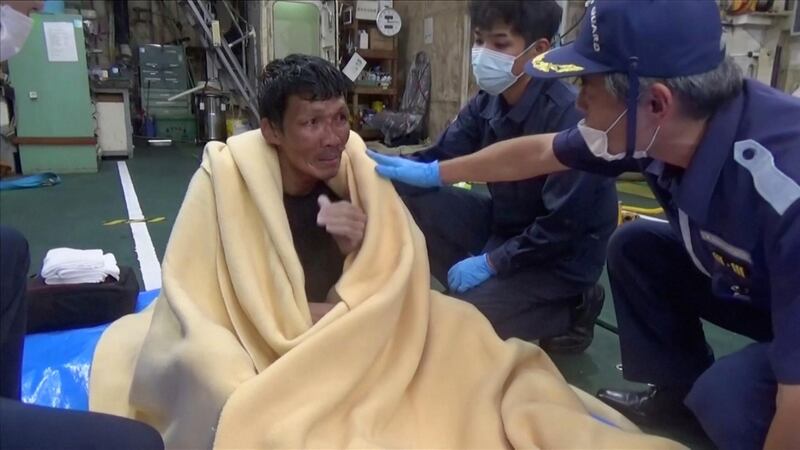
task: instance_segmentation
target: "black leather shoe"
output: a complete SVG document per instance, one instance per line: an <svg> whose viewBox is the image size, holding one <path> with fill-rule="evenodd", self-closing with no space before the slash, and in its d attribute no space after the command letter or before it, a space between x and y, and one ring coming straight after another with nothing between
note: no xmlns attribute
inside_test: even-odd
<svg viewBox="0 0 800 450"><path fill-rule="evenodd" d="M624 415L633 422L642 425L651 425L692 421L693 416L688 408L684 405L683 401L689 391L689 387L679 387L661 388L652 386L644 391L633 391L602 389L597 394L598 398Z"/></svg>
<svg viewBox="0 0 800 450"><path fill-rule="evenodd" d="M601 311L603 306L605 295L604 290L600 285L596 285L584 292L580 302L572 313L573 321L572 325L566 334L550 338L540 340L540 347L548 353L577 354L583 352L591 343L593 339L595 322Z"/></svg>

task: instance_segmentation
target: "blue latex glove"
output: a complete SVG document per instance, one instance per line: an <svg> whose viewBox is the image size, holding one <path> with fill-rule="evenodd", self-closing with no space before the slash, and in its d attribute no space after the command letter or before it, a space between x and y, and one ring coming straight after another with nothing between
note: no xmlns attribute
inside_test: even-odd
<svg viewBox="0 0 800 450"><path fill-rule="evenodd" d="M448 282L450 290L456 293L462 293L481 284L496 274L495 270L489 265L486 253L481 255L467 258L454 265L448 272Z"/></svg>
<svg viewBox="0 0 800 450"><path fill-rule="evenodd" d="M435 187L442 186L439 170L439 164L437 160L431 163L425 163L413 161L399 156L389 156L380 154L368 149L367 154L377 163L376 170L381 176L393 180L397 180L414 186L423 187Z"/></svg>

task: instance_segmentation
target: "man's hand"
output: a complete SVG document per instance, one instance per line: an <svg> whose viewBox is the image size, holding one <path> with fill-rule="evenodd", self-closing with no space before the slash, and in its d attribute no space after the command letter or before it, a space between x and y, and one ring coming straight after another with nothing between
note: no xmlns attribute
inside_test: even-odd
<svg viewBox="0 0 800 450"><path fill-rule="evenodd" d="M423 187L438 187L443 185L439 173L439 162L425 163L413 161L402 157L382 155L371 150L367 150L367 154L377 163L376 170L380 176L393 180L397 180L414 186Z"/></svg>
<svg viewBox="0 0 800 450"><path fill-rule="evenodd" d="M448 272L448 282L450 290L456 293L462 293L481 284L496 274L488 259L488 255L485 254L467 258L454 265Z"/></svg>
<svg viewBox="0 0 800 450"><path fill-rule="evenodd" d="M360 245L363 239L367 218L363 211L357 207L346 201L341 201L332 203L327 196L321 195L318 199L320 210L317 217L317 224L322 227L333 236L341 252L346 255L357 249Z"/></svg>

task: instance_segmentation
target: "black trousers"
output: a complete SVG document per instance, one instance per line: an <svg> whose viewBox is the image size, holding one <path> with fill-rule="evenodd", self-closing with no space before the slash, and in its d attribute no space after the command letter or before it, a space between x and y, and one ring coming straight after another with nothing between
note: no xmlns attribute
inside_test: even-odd
<svg viewBox="0 0 800 450"><path fill-rule="evenodd" d="M21 367L26 319L25 290L30 262L27 241L18 231L0 225L0 398L0 446L4 449L47 449L51 448L76 449L163 449L163 442L158 432L147 425L131 420L104 414L49 408L25 404L20 401L20 389Z"/></svg>
<svg viewBox="0 0 800 450"><path fill-rule="evenodd" d="M510 275L491 278L480 285L461 294L448 293L476 306L491 322L499 336L504 339L514 337L531 340L563 335L571 324L571 311L577 303L585 286L571 286L548 271L535 268L521 270ZM490 197L459 188L445 187L434 189L420 189L397 183L396 187L426 239L432 275L446 286L448 270L455 264L466 258L487 252L502 244L507 239L492 234L491 203Z"/></svg>
<svg viewBox="0 0 800 450"><path fill-rule="evenodd" d="M693 386L685 401L716 445L723 449L742 449L761 448L774 412L777 384L767 357L768 342L772 339L770 313L743 303L736 303L715 297L712 292L710 279L695 268L680 239L666 223L638 220L620 227L610 239L608 253L608 269L618 323L623 371L625 379L663 386ZM758 342L716 361L704 337L701 318L734 332L750 337Z"/></svg>
<svg viewBox="0 0 800 450"><path fill-rule="evenodd" d="M22 352L26 326L26 314L25 291L30 263L28 244L24 237L14 229L4 226L0 226L0 397L15 399L20 399L20 385Z"/></svg>
<svg viewBox="0 0 800 450"><path fill-rule="evenodd" d="M154 429L146 424L127 419L105 414L51 408L27 404L13 400L0 398L0 443L3 449L93 449L101 450L110 449L148 450L164 448L160 434Z"/></svg>

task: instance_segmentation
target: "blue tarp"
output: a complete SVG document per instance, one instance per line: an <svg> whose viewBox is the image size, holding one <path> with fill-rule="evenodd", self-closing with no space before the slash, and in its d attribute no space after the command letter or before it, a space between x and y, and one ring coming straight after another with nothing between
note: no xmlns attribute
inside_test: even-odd
<svg viewBox="0 0 800 450"><path fill-rule="evenodd" d="M5 190L26 189L33 188L54 186L61 183L61 179L57 174L50 172L46 172L44 173L27 176L10 180L0 180L0 191Z"/></svg>
<svg viewBox="0 0 800 450"><path fill-rule="evenodd" d="M22 369L22 400L27 403L67 409L88 410L88 386L91 364L95 348L103 332L109 326L107 324L89 328L29 335L25 338ZM136 312L143 310L159 295L159 289L140 293L137 301Z"/></svg>

